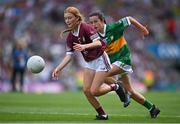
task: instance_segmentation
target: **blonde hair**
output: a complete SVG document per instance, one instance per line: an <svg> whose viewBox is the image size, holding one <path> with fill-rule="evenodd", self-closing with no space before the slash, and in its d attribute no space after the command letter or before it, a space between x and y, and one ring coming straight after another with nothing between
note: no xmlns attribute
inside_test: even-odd
<svg viewBox="0 0 180 124"><path fill-rule="evenodd" d="M62 38L64 33L71 31L81 22L85 19L84 18L80 12L79 9L78 9L75 7L67 7L64 11L64 13L70 13L74 15L76 17L80 19L76 22L76 23L72 28L68 28L62 31L61 30L60 37Z"/></svg>

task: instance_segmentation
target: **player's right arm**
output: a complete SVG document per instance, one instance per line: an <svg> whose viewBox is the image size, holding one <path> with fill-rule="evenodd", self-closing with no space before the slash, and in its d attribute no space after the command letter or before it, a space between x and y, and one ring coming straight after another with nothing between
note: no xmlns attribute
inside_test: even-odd
<svg viewBox="0 0 180 124"><path fill-rule="evenodd" d="M52 74L52 78L56 80L58 80L58 78L61 72L67 65L72 59L72 56L74 52L73 48L73 44L72 46L73 42L71 39L70 41L68 36L67 40L66 49L66 56L64 58L54 70Z"/></svg>
<svg viewBox="0 0 180 124"><path fill-rule="evenodd" d="M52 78L56 80L58 80L58 78L60 74L60 73L63 69L63 67L64 69L71 60L72 59L72 55L70 54L66 54L66 55L62 61L54 70L52 74Z"/></svg>

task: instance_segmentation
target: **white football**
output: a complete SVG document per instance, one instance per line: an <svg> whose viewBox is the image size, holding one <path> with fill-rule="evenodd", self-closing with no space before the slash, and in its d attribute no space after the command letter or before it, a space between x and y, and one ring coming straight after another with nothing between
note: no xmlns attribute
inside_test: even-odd
<svg viewBox="0 0 180 124"><path fill-rule="evenodd" d="M33 73L39 73L43 70L45 66L45 62L43 58L41 56L35 55L33 56L32 56L28 59L27 64L27 66L28 70L29 70Z"/></svg>

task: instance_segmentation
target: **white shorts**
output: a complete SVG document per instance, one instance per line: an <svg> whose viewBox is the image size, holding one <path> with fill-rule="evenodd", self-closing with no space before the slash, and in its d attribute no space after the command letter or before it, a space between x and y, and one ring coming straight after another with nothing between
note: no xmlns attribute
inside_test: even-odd
<svg viewBox="0 0 180 124"><path fill-rule="evenodd" d="M133 71L132 66L128 65L125 64L119 61L116 61L113 63L112 64L117 66L125 71L125 73L132 73Z"/></svg>
<svg viewBox="0 0 180 124"><path fill-rule="evenodd" d="M83 67L94 70L97 72L100 71L107 71L111 70L112 66L111 67L110 61L107 54L104 52L103 55L98 58L94 60L89 62L85 62L85 66Z"/></svg>

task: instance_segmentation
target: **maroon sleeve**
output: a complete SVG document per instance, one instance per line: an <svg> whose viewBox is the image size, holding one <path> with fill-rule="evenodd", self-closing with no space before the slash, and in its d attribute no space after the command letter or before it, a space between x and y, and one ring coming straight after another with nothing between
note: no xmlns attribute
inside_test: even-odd
<svg viewBox="0 0 180 124"><path fill-rule="evenodd" d="M97 32L92 26L88 24L84 24L83 26L85 33L88 38L89 36L92 41L96 39L100 39L100 38Z"/></svg>

